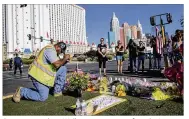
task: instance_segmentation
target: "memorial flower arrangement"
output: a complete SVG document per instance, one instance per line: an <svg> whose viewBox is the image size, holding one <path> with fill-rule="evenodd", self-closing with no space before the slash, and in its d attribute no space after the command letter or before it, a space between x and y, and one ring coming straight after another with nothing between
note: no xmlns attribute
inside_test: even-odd
<svg viewBox="0 0 189 119"><path fill-rule="evenodd" d="M171 81L177 83L178 87L179 91L180 89L180 94L183 95L183 86L184 82L183 84L184 74L183 76L184 72L184 67L183 63L179 62L176 62L173 66L165 69L164 75Z"/></svg>
<svg viewBox="0 0 189 119"><path fill-rule="evenodd" d="M85 72L80 71L78 72L74 72L67 80L67 89L70 90L77 90L75 89L85 90L87 88L88 82L90 78L89 75L84 73Z"/></svg>

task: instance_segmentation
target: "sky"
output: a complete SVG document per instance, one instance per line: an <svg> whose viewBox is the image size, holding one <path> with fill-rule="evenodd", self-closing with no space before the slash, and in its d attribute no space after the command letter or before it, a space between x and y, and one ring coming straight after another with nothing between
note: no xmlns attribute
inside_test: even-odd
<svg viewBox="0 0 189 119"><path fill-rule="evenodd" d="M105 38L106 40L108 37L108 32L110 29L110 22L114 11L119 20L120 26L125 22L126 22L130 25L136 25L138 20L139 20L142 25L143 31L143 33L153 33L152 31L152 27L150 24L150 18L151 16L165 13L171 13L172 15L173 22L172 23L165 26L165 30L170 34L174 33L176 29L182 29L179 20L183 15L184 17L184 5L180 4L181 5L173 5L165 4L167 5L157 4L142 5L140 4L118 4L114 5L102 4L79 4L79 6L83 7L86 11L86 31L88 39L88 41L90 44L94 42L96 44L100 43L99 42L101 37Z"/></svg>

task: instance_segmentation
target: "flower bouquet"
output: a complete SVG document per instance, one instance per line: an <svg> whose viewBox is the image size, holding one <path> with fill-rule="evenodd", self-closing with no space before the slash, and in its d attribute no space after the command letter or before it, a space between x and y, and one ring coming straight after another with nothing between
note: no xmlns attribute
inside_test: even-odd
<svg viewBox="0 0 189 119"><path fill-rule="evenodd" d="M82 90L86 90L88 83L89 79L89 75L82 72L74 72L67 80L67 87L66 85L67 90L72 91L73 91L78 95L75 97L81 97L82 91Z"/></svg>
<svg viewBox="0 0 189 119"><path fill-rule="evenodd" d="M184 67L183 63L176 62L172 67L166 68L164 73L165 77L167 77L169 80L178 84L178 89L180 90L180 94L183 95L183 80L184 76L183 78L184 74L183 76L184 68Z"/></svg>

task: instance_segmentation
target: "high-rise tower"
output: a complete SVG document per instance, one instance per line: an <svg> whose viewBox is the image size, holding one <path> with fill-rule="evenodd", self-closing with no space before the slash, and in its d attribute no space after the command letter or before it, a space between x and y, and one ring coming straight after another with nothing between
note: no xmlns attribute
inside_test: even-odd
<svg viewBox="0 0 189 119"><path fill-rule="evenodd" d="M115 43L117 46L117 41L120 40L120 30L119 21L114 12L113 11L113 16L110 23L110 31L116 32L115 33Z"/></svg>

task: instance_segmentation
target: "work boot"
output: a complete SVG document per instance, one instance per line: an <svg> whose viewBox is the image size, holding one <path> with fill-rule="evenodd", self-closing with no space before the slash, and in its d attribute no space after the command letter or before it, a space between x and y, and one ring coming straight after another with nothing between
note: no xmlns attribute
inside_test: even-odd
<svg viewBox="0 0 189 119"><path fill-rule="evenodd" d="M20 89L23 87L19 87L19 89L18 87L14 95L13 96L13 100L15 103L19 103L21 98Z"/></svg>

